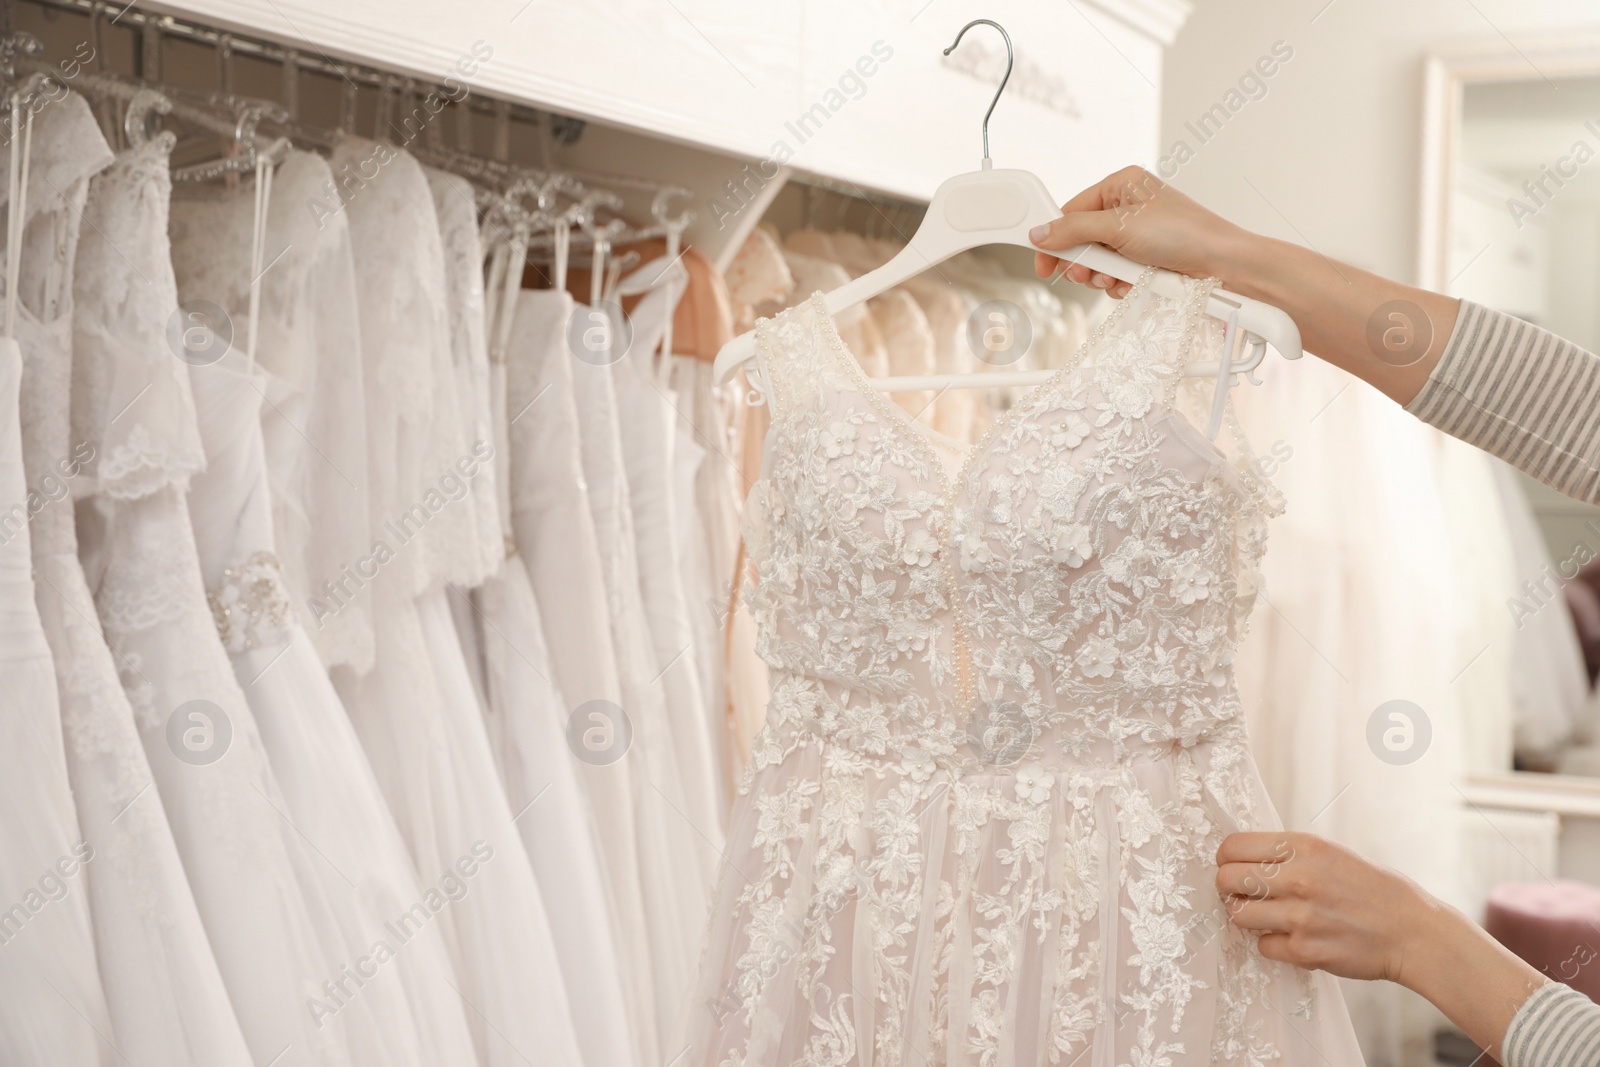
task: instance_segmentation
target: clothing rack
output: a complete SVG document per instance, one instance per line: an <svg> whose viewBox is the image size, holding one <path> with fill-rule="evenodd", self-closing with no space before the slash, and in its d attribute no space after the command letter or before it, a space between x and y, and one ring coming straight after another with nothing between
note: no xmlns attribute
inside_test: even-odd
<svg viewBox="0 0 1600 1067"><path fill-rule="evenodd" d="M688 188L638 177L548 166L549 147L577 142L587 124L482 92L448 88L433 79L331 57L312 46L310 50L216 28L197 21L104 0L0 0L0 27L14 28L17 3L88 18L92 58L68 77L40 60L24 57L26 69L55 75L58 82L112 83L111 94L126 102L142 87L160 95L168 105L152 108L213 132L226 134L227 118L206 109L239 110L241 127L254 142L256 122L265 122L276 134L320 148L330 148L340 132L355 130L358 96L363 88L374 94L374 127L380 137L396 115L409 116L413 105L432 91L445 98L456 111L456 148L445 148L439 123L428 123L425 136L403 135L403 146L427 164L463 176L495 197L527 197L537 190L538 208L526 215L535 230L565 224L578 244L631 242L683 231L693 217L693 212L671 213L671 204L693 197ZM164 42L170 37L215 49L217 59L215 88L176 85L163 78ZM339 80L338 126L328 131L311 127L299 121L303 73ZM282 66L281 102L236 96L234 59L242 56ZM136 35L131 76L103 76L106 26L114 26ZM587 183L656 193L649 206L652 225L596 216L599 210L615 216L624 204L615 194ZM530 127L541 167L512 162L513 126ZM488 153L473 151L474 115L489 117L491 133ZM287 145L263 136L261 145L280 157ZM534 247L549 248L551 237L534 235ZM559 196L572 202L559 210L546 210ZM208 177L220 169L212 164L195 176Z"/></svg>
<svg viewBox="0 0 1600 1067"><path fill-rule="evenodd" d="M105 0L5 0L0 5L0 30L12 30L15 5L24 3L49 10L73 14L125 28L139 35L140 45L135 51L136 77L156 83L162 79L161 42L169 38L210 46L223 53L273 62L303 72L312 72L341 80L350 85L380 91L393 88L397 80L409 79L437 88L432 75L419 72L400 73L332 57L314 49L307 50L217 28L190 19L142 10L134 3L120 4ZM497 121L520 122L537 127L542 125L552 141L565 145L577 142L588 124L583 120L545 111L475 89L460 103Z"/></svg>

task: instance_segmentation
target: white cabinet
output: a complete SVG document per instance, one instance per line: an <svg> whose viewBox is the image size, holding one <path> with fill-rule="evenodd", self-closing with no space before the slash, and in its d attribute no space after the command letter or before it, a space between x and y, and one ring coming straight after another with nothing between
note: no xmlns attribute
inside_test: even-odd
<svg viewBox="0 0 1600 1067"><path fill-rule="evenodd" d="M975 27L949 59L940 54L966 21L983 16L1005 25L1016 45L1017 68L989 126L995 164L1034 170L1061 199L1121 165L1156 163L1163 50L1190 12L1189 0L430 0L187 0L162 7L206 22L437 81L456 69L460 59L492 51L466 80L475 92L508 98L611 127L591 130L575 157L584 164L679 181L696 191L699 220L690 238L726 236L709 223L729 179L748 185L764 161L770 177L779 163L879 192L924 201L943 178L979 165L980 123L1004 68L1004 46L991 27ZM692 152L663 150L665 173L628 160L666 140Z"/></svg>
<svg viewBox="0 0 1600 1067"><path fill-rule="evenodd" d="M1121 163L1155 161L1162 50L1190 11L1186 0L459 0L192 0L162 6L208 22L290 42L307 41L330 54L440 79L481 40L493 51L469 81L481 91L755 160L770 156L779 142L788 142L797 167L896 194L925 199L942 177L978 163L980 121L997 82L1003 50L992 29L975 27L951 61L940 55L963 23L976 16L994 18L1009 29L1018 51L1017 70L990 126L993 152L1000 165L1034 168L1056 191L1076 187ZM813 135L803 142L790 125L812 114Z"/></svg>

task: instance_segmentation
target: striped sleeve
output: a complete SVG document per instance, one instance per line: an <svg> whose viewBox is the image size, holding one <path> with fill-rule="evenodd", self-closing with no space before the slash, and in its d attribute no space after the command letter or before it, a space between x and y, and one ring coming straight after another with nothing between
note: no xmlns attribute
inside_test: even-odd
<svg viewBox="0 0 1600 1067"><path fill-rule="evenodd" d="M1600 503L1600 357L1518 318L1464 300L1443 357L1406 410L1426 422L1500 458L1560 492L1591 503Z"/></svg>
<svg viewBox="0 0 1600 1067"><path fill-rule="evenodd" d="M1507 1029L1502 1045L1504 1067L1600 1067L1600 1006L1579 991L1558 982L1550 982L1533 993L1517 1011Z"/></svg>

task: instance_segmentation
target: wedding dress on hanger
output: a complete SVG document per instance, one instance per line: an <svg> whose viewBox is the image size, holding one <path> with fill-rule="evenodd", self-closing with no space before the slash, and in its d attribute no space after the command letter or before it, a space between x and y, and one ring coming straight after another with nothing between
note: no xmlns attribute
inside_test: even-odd
<svg viewBox="0 0 1600 1067"><path fill-rule="evenodd" d="M539 889L495 768L482 716L436 568L448 565L455 548L437 538L433 530L476 531L459 513L475 514L455 487L492 454L492 447L442 456L439 442L452 449L465 437L454 392L440 378L452 375L445 268L437 215L428 183L414 157L393 147L348 136L333 152L334 173L365 175L364 160L383 159L373 178L341 188L355 252L368 437L368 485L376 567L372 583L376 655L373 669L361 676L345 667L335 668L335 681L426 887L435 886L448 898L435 916L447 941L480 1060L489 1067L538 1061L568 1067L582 1062Z"/></svg>
<svg viewBox="0 0 1600 1067"><path fill-rule="evenodd" d="M1174 368L1219 350L1219 329L1200 314L1214 282L1190 282L1181 301L1149 292L1149 270L1079 356L1005 412L975 445L941 439L874 390L840 339L820 293L758 328L757 350L773 411L768 464L745 512L763 657L773 669L773 698L734 819L698 986L690 1062L697 1067L946 1063L1009 1067L1217 1062L1354 1067L1362 1062L1334 979L1262 958L1250 934L1232 925L1214 886L1216 849L1226 833L1279 826L1249 752L1229 661L1248 614L1268 516L1278 504L1241 435L1214 446L1193 424L1210 403L1212 383L1186 383Z"/></svg>
<svg viewBox="0 0 1600 1067"><path fill-rule="evenodd" d="M589 1067L646 1067L654 1041L643 1045L637 1032L639 1020L630 1002L610 891L604 874L595 823L566 738L566 707L553 680L554 673L538 608L523 559L513 548L497 571L472 592L467 611L456 618L470 627L470 645L481 652L489 731L512 809L529 815L517 819L549 916L585 1064ZM507 489L508 432L503 359L490 368L482 329L475 331L469 364L481 367L491 386L488 398L500 485ZM503 245L497 251L487 322L511 326L510 314L500 318L508 251ZM512 545L508 491L503 493L503 526L496 545ZM496 353L502 353L506 331L496 331ZM476 225L470 215L460 221Z"/></svg>
<svg viewBox="0 0 1600 1067"><path fill-rule="evenodd" d="M97 894L77 889L97 857L94 845L105 840L109 818L80 821L68 779L69 766L92 775L101 767L63 749L63 726L81 731L97 718L116 713L102 692L93 639L66 617L85 600L69 560L53 558L71 550L72 531L66 480L76 460L61 426L67 398L48 359L62 360L71 352L65 290L71 283L70 251L90 175L109 163L109 151L80 97L67 97L34 121L32 174L24 190L30 210L23 220L7 202L8 225L23 227L23 265L31 276L23 284L6 277L9 295L31 297L17 300L17 337L0 338L0 678L0 796L7 809L0 874L0 1061L69 1067L115 1063L115 1041L100 971L90 909ZM79 800L121 799L122 781L108 780ZM108 915L109 934L128 936L119 915ZM125 943L118 941L115 973L121 978ZM107 871L113 885L127 871ZM134 833L148 829L148 822L135 822ZM48 413L35 407L50 400Z"/></svg>
<svg viewBox="0 0 1600 1067"><path fill-rule="evenodd" d="M710 874L722 839L717 825L705 825L688 803L670 730L665 689L653 649L641 593L620 420L611 363L620 355L608 350L580 360L565 350L556 357L570 360L584 481L598 541L623 710L631 722L632 742L643 758L636 764L648 792L636 795L647 855L641 859L658 1006L658 1020L664 1050L680 1048L699 932L704 920ZM573 315L585 320L597 310L578 304Z"/></svg>
<svg viewBox="0 0 1600 1067"><path fill-rule="evenodd" d="M350 520L327 512L329 481L365 478L366 442L333 425L327 409L336 406L351 426L363 430L359 336L355 315L355 279L348 228L342 214L319 219L302 208L333 180L328 164L311 152L292 152L275 175L268 208L260 295L256 368L238 345L218 362L190 369L208 463L189 494L189 511L216 620L284 791L285 813L319 858L316 871L337 925L327 936L334 987L318 989L306 1005L318 1019L347 1012L353 1000L373 1025L351 1035L357 1061L399 1065L471 1062L473 1045L444 942L403 842L344 709L294 605L290 587L307 588L314 552L295 532L311 514L330 532L350 527ZM252 199L227 193L180 201L171 230L182 298L192 301L204 292L245 324L250 306ZM300 550L284 563L277 552L276 530L287 530ZM364 500L342 501L364 519ZM310 614L332 618L325 604Z"/></svg>
<svg viewBox="0 0 1600 1067"><path fill-rule="evenodd" d="M570 749L579 756L579 779L596 820L630 1004L648 1064L671 1056L662 1040L662 1012L676 1011L682 999L656 964L647 896L655 896L659 872L671 861L659 830L662 804L649 785L641 752L614 733L592 748L583 742L592 720L581 708L595 700L608 710L621 707L621 690L599 544L580 455L579 422L571 376L573 360L565 344L574 302L564 290L518 291L506 361L511 522L517 553L527 568L549 649L553 683L566 704L560 709Z"/></svg>
<svg viewBox="0 0 1600 1067"><path fill-rule="evenodd" d="M82 178L32 190L28 202L42 208L25 238L18 328L26 359L22 393L25 465L45 504L31 522L38 605L54 655L69 771L82 834L96 858L84 871L101 975L117 1052L135 1062L249 1067L249 1053L205 932L113 658L104 636L78 552L72 496L99 482L101 490L142 492L159 477L183 480L204 461L193 435L172 450L145 433L109 440L73 427L75 364L89 363L101 351L104 304L121 286L102 272L112 234L122 241L165 216L145 195L164 196L144 175L150 167L166 168L164 146L112 156L81 97L57 101L35 124L33 151L66 156L85 166ZM124 380L117 391L119 408L153 385Z"/></svg>
<svg viewBox="0 0 1600 1067"><path fill-rule="evenodd" d="M701 830L713 848L695 853L704 863L705 884L712 882L725 828L721 784L697 662L696 633L690 619L678 549L676 511L693 502L676 499L676 440L677 404L661 374L658 354L667 324L687 286L688 274L681 261L670 263L664 256L643 265L619 281L617 296L641 295L628 317L632 332L631 344L611 365L631 514L640 590L655 654L651 672L663 682L669 726L690 821Z"/></svg>
<svg viewBox="0 0 1600 1067"><path fill-rule="evenodd" d="M452 383L466 436L462 444L495 448L489 413L489 373L487 356L482 244L479 237L475 195L473 185L461 177L424 167L440 228L441 241L446 258L450 351L455 372ZM454 551L455 565L442 575L462 590L477 586L496 572L505 552L498 507L500 492L498 466L504 459L497 453L473 467L474 475L465 485L470 496L473 533L460 538ZM448 603L478 702L487 711L488 703L485 663L474 605L469 595L451 595Z"/></svg>
<svg viewBox="0 0 1600 1067"><path fill-rule="evenodd" d="M178 300L167 231L170 187L164 143L152 141L130 158L128 179L143 210L117 215L119 237L85 247L80 256L80 322L94 306L93 326L79 332L77 358L85 367L84 396L74 400L75 424L108 443L98 474L107 487L78 509L80 548L99 610L203 922L253 1062L327 1066L352 1064L348 1030L361 1011L319 1019L306 1002L339 973L324 948L331 917L315 868L322 863L285 815L287 808L255 720L217 632L187 508L188 472L195 469L196 418L191 391L174 374L193 353L168 339L167 329ZM99 263L84 262L92 248Z"/></svg>

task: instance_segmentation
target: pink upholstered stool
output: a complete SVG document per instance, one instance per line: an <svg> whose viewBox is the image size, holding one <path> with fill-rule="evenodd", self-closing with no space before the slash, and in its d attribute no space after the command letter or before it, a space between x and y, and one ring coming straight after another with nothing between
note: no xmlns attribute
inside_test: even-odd
<svg viewBox="0 0 1600 1067"><path fill-rule="evenodd" d="M1546 883L1512 883L1495 888L1489 896L1485 926L1490 934L1537 969L1600 1002L1600 888L1571 880Z"/></svg>

